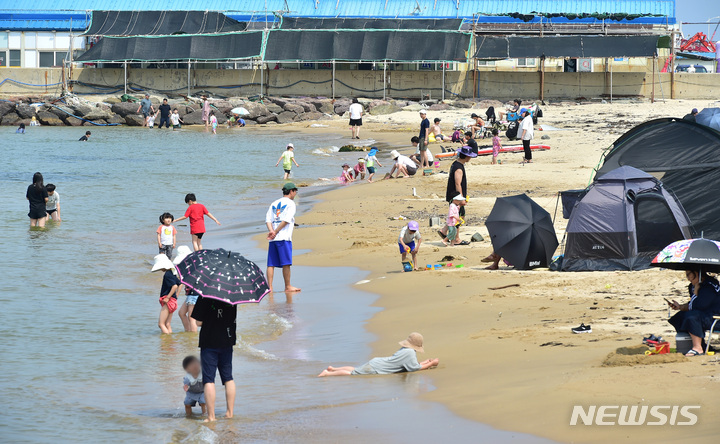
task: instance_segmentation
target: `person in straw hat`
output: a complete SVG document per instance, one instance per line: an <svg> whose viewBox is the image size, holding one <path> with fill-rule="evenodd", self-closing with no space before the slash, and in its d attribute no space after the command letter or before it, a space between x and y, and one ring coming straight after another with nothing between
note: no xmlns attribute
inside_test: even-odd
<svg viewBox="0 0 720 444"><path fill-rule="evenodd" d="M429 359L419 363L416 354L418 352L424 353L423 342L423 336L419 333L413 332L404 340L399 342L402 348L393 355L389 357L377 357L358 367L334 367L330 366L318 375L318 377L333 376L362 375L395 374L393 373L412 372L436 367L439 363L439 359Z"/></svg>
<svg viewBox="0 0 720 444"><path fill-rule="evenodd" d="M182 284L176 274L176 270L172 261L164 254L159 254L154 257L154 263L151 272L164 271L159 301L161 308L158 321L158 326L161 330L163 334L172 334L171 322L173 313L177 310L177 294Z"/></svg>

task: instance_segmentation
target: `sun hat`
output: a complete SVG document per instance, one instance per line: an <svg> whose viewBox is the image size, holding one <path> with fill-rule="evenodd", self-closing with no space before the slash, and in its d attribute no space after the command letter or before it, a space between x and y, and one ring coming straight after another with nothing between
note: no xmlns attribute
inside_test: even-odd
<svg viewBox="0 0 720 444"><path fill-rule="evenodd" d="M461 194L459 194L452 199L454 200L460 201L464 201L466 200L464 196Z"/></svg>
<svg viewBox="0 0 720 444"><path fill-rule="evenodd" d="M520 115L524 115L523 114L528 111L527 108L521 108L520 111Z"/></svg>
<svg viewBox="0 0 720 444"><path fill-rule="evenodd" d="M408 229L412 231L418 231L419 229L419 223L416 221L410 221L408 224Z"/></svg>
<svg viewBox="0 0 720 444"><path fill-rule="evenodd" d="M477 153L473 151L471 147L466 145L458 149L456 153L461 154L471 158L473 158L477 157Z"/></svg>
<svg viewBox="0 0 720 444"><path fill-rule="evenodd" d="M428 112L424 109L421 109L419 112L420 115L426 115L427 113Z"/></svg>
<svg viewBox="0 0 720 444"><path fill-rule="evenodd" d="M410 348L418 352L424 353L423 342L423 337L420 333L412 332L408 337L408 338L404 340L399 342L401 346L406 348Z"/></svg>
<svg viewBox="0 0 720 444"><path fill-rule="evenodd" d="M360 163L365 163L365 159L363 158L359 158L358 161Z"/></svg>
<svg viewBox="0 0 720 444"><path fill-rule="evenodd" d="M293 148L294 150L294 144L292 143L288 143L286 147L287 148Z"/></svg>
<svg viewBox="0 0 720 444"><path fill-rule="evenodd" d="M288 191L297 190L297 186L293 183L291 182L287 182L282 188L283 191Z"/></svg>
<svg viewBox="0 0 720 444"><path fill-rule="evenodd" d="M398 158L400 155L398 151L396 150L392 150L390 154L390 156L393 160Z"/></svg>
<svg viewBox="0 0 720 444"><path fill-rule="evenodd" d="M368 156L373 156L377 154L378 150L376 147L372 147L368 154Z"/></svg>
<svg viewBox="0 0 720 444"><path fill-rule="evenodd" d="M177 249L175 253L175 256L172 262L176 265L180 264L188 255L192 253L192 251L189 247L185 245L180 245Z"/></svg>
<svg viewBox="0 0 720 444"><path fill-rule="evenodd" d="M161 270L175 270L173 263L165 254L159 254L154 257L154 262L152 267L151 272L155 272Z"/></svg>
<svg viewBox="0 0 720 444"><path fill-rule="evenodd" d="M693 108L691 112L691 114L696 114L698 113L698 109L697 108Z"/></svg>

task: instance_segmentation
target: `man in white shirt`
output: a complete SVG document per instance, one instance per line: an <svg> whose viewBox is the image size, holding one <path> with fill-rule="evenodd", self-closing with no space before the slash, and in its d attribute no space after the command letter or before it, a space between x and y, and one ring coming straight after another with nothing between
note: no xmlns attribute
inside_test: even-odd
<svg viewBox="0 0 720 444"><path fill-rule="evenodd" d="M294 183L288 182L282 187L283 197L272 203L266 215L266 224L268 231L267 238L269 242L267 266L267 278L271 293L273 289L274 271L276 267L282 267L285 286L284 292L299 292L301 289L290 285L292 260L292 236L295 223L296 205L294 200L297 195L298 189Z"/></svg>
<svg viewBox="0 0 720 444"><path fill-rule="evenodd" d="M408 157L400 154L394 149L391 153L391 157L395 162L393 167L390 172L386 175L385 179L392 178L394 173L397 171L395 177L399 178L401 173L405 179L416 174L417 170L417 164Z"/></svg>
<svg viewBox="0 0 720 444"><path fill-rule="evenodd" d="M520 125L519 131L521 132L521 137L524 150L524 159L522 163L532 163L532 152L530 146L530 142L534 136L533 120L530 111L526 110L522 113L523 119Z"/></svg>
<svg viewBox="0 0 720 444"><path fill-rule="evenodd" d="M352 104L350 106L348 110L350 117L350 124L352 132L352 139L360 139L359 134L360 126L362 126L362 116L364 110L362 105L358 102L357 98L353 98Z"/></svg>

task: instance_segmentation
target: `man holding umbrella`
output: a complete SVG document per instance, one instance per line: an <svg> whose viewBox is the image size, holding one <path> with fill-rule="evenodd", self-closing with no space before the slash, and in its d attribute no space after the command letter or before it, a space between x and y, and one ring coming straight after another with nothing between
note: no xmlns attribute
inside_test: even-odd
<svg viewBox="0 0 720 444"><path fill-rule="evenodd" d="M294 183L288 182L282 187L283 197L273 202L270 206L266 215L266 224L268 231L267 239L269 240L267 267L267 280L272 293L272 288L275 268L282 267L285 286L284 292L300 292L300 288L291 286L292 246L292 236L295 223L296 205L294 200L297 195L298 189Z"/></svg>

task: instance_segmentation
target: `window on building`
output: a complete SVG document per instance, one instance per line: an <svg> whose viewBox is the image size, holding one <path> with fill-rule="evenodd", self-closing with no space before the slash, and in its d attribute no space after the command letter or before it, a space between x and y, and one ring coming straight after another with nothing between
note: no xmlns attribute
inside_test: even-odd
<svg viewBox="0 0 720 444"><path fill-rule="evenodd" d="M536 59L532 58L518 58L517 61L517 66L520 67L529 67L536 66Z"/></svg>
<svg viewBox="0 0 720 444"><path fill-rule="evenodd" d="M5 49L8 48L8 36L6 32L0 32L0 47L1 49Z"/></svg>
<svg viewBox="0 0 720 444"><path fill-rule="evenodd" d="M36 47L36 33L28 32L25 33L24 47L27 49L35 49Z"/></svg>
<svg viewBox="0 0 720 444"><path fill-rule="evenodd" d="M25 55L23 65L24 68L37 68L37 51L35 50L25 50Z"/></svg>
<svg viewBox="0 0 720 444"><path fill-rule="evenodd" d="M14 67L20 67L21 65L21 51L19 50L10 50L9 53L9 65L7 66Z"/></svg>
<svg viewBox="0 0 720 444"><path fill-rule="evenodd" d="M55 53L53 52L48 52L43 51L39 52L39 67L52 67L56 65L54 65L55 57Z"/></svg>
<svg viewBox="0 0 720 444"><path fill-rule="evenodd" d="M0 67L5 67L7 64L7 51L1 51L0 54Z"/></svg>
<svg viewBox="0 0 720 444"><path fill-rule="evenodd" d="M61 66L63 65L63 61L65 60L67 56L67 52L55 52L55 66Z"/></svg>
<svg viewBox="0 0 720 444"><path fill-rule="evenodd" d="M477 63L478 66L493 66L495 65L495 61L493 60L478 60Z"/></svg>
<svg viewBox="0 0 720 444"><path fill-rule="evenodd" d="M22 45L21 43L21 39L22 33L20 32L11 32L9 33L8 42L9 48L16 49L20 49Z"/></svg>

